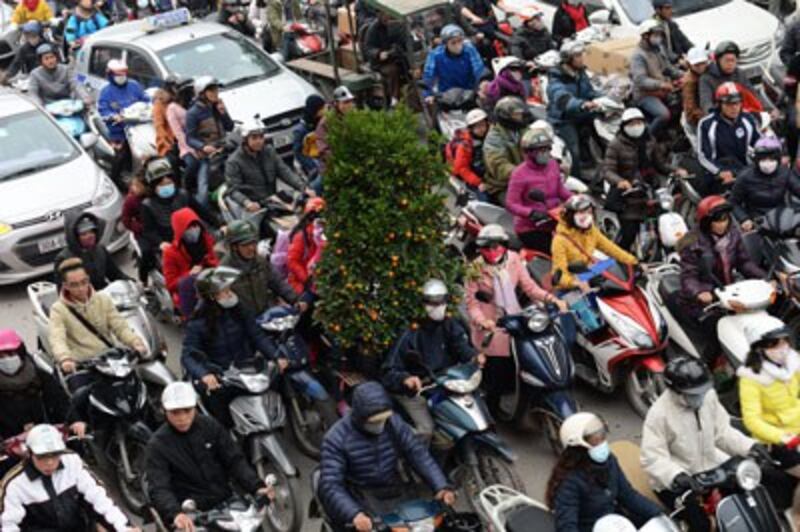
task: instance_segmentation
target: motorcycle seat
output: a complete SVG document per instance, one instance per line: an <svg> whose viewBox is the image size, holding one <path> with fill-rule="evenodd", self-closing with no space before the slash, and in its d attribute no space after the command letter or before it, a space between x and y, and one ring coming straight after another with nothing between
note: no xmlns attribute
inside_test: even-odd
<svg viewBox="0 0 800 532"><path fill-rule="evenodd" d="M544 289L548 291L552 290L552 264L550 260L540 256L534 256L528 264L528 271L532 278Z"/></svg>
<svg viewBox="0 0 800 532"><path fill-rule="evenodd" d="M681 288L679 275L670 273L662 277L659 287L659 293L667 306L671 306L671 303L676 299L677 295Z"/></svg>
<svg viewBox="0 0 800 532"><path fill-rule="evenodd" d="M535 529L538 532L555 532L556 530L554 518L548 510L533 506L525 506L512 512L508 517L505 524L505 528L506 532L528 532ZM537 524L532 527L533 522Z"/></svg>

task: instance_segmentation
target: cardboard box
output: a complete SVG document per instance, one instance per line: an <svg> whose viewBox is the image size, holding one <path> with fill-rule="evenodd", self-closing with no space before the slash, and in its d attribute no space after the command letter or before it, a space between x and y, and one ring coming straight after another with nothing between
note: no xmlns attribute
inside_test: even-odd
<svg viewBox="0 0 800 532"><path fill-rule="evenodd" d="M338 64L342 67L349 70L355 71L358 64L354 47L352 43L348 43L337 47L337 54Z"/></svg>
<svg viewBox="0 0 800 532"><path fill-rule="evenodd" d="M337 9L337 29L340 34L353 36L356 32L356 28L358 27L358 23L356 19L355 9L355 5L354 3L349 6L350 16L348 16L347 8L341 7ZM352 28L350 22L352 20L354 26Z"/></svg>
<svg viewBox="0 0 800 532"><path fill-rule="evenodd" d="M628 37L599 42L592 43L587 46L585 54L585 65L591 71L598 74L605 75L616 73L627 74L629 69L630 57L634 49L638 44L641 39L637 36Z"/></svg>

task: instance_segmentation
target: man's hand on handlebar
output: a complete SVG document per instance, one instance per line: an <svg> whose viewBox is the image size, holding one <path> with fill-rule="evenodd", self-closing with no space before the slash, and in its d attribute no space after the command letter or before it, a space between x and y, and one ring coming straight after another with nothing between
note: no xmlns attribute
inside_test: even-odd
<svg viewBox="0 0 800 532"><path fill-rule="evenodd" d="M748 232L752 231L755 227L754 222L749 219L742 222L741 227L742 231L747 232Z"/></svg>
<svg viewBox="0 0 800 532"><path fill-rule="evenodd" d="M721 180L723 184L727 185L732 183L735 181L735 177L732 171L728 170L724 170L719 173L719 177Z"/></svg>
<svg viewBox="0 0 800 532"><path fill-rule="evenodd" d="M456 497L455 494L452 490L448 489L442 489L435 496L436 500L440 501L449 506L454 506Z"/></svg>
<svg viewBox="0 0 800 532"><path fill-rule="evenodd" d="M86 436L87 424L84 422L79 421L71 424L69 427L70 432L75 435L78 439L82 439Z"/></svg>
<svg viewBox="0 0 800 532"><path fill-rule="evenodd" d="M628 190L632 188L632 185L630 181L623 179L616 184L617 188L624 191Z"/></svg>
<svg viewBox="0 0 800 532"><path fill-rule="evenodd" d="M174 528L180 530L187 532L194 532L195 528L192 520L189 516L184 513L179 513L175 518L173 522Z"/></svg>
<svg viewBox="0 0 800 532"><path fill-rule="evenodd" d="M372 520L363 512L359 512L352 520L353 525L358 532L370 532L372 529Z"/></svg>
<svg viewBox="0 0 800 532"><path fill-rule="evenodd" d="M61 362L61 369L64 374L70 374L75 372L77 368L76 362L72 359L68 359Z"/></svg>
<svg viewBox="0 0 800 532"><path fill-rule="evenodd" d="M254 201L248 200L246 200L244 205L245 209L249 212L257 212L261 207L259 203Z"/></svg>
<svg viewBox="0 0 800 532"><path fill-rule="evenodd" d="M416 392L421 389L423 385L421 379L416 376L410 376L403 380L403 385L411 391Z"/></svg>
<svg viewBox="0 0 800 532"><path fill-rule="evenodd" d="M201 380L206 387L208 391L214 391L220 388L221 386L216 376L216 375L209 373L202 377Z"/></svg>

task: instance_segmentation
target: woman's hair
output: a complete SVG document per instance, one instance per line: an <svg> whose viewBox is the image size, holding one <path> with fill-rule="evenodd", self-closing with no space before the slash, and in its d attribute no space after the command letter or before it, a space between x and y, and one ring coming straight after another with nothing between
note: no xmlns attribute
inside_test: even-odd
<svg viewBox="0 0 800 532"><path fill-rule="evenodd" d="M546 503L548 507L554 508L555 496L562 483L571 472L578 470L585 470L590 467L591 461L586 448L577 446L572 446L564 449L552 471L547 485L546 494Z"/></svg>
<svg viewBox="0 0 800 532"><path fill-rule="evenodd" d="M760 345L756 344L751 348L747 354L745 361L745 366L752 370L757 374L761 371L764 361L764 350Z"/></svg>
<svg viewBox="0 0 800 532"><path fill-rule="evenodd" d="M306 229L319 215L319 211L311 211L302 215L295 227L291 231L289 237L290 241L293 239L296 233L301 232L304 239L304 243L306 247L310 244Z"/></svg>

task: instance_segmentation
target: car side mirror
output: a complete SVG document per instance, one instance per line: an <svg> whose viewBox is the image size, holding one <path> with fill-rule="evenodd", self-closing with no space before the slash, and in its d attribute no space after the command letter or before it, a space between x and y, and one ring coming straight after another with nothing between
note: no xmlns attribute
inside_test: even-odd
<svg viewBox="0 0 800 532"><path fill-rule="evenodd" d="M588 18L592 25L606 25L611 23L611 11L607 9L599 9L591 14Z"/></svg>
<svg viewBox="0 0 800 532"><path fill-rule="evenodd" d="M191 499L185 499L181 505L181 509L183 513L195 513L197 510L197 506L195 500Z"/></svg>
<svg viewBox="0 0 800 532"><path fill-rule="evenodd" d="M490 304L493 302L492 297L488 292L482 290L478 290L475 294L475 298L479 301L483 303Z"/></svg>
<svg viewBox="0 0 800 532"><path fill-rule="evenodd" d="M80 135L80 143L84 150L89 151L97 145L99 139L95 133L87 132Z"/></svg>
<svg viewBox="0 0 800 532"><path fill-rule="evenodd" d="M571 262L568 266L568 271L572 274L578 274L585 273L588 269L586 263L582 262Z"/></svg>
<svg viewBox="0 0 800 532"><path fill-rule="evenodd" d="M528 199L533 200L531 201L541 202L545 201L545 196L543 192L539 189L531 189L527 195Z"/></svg>

